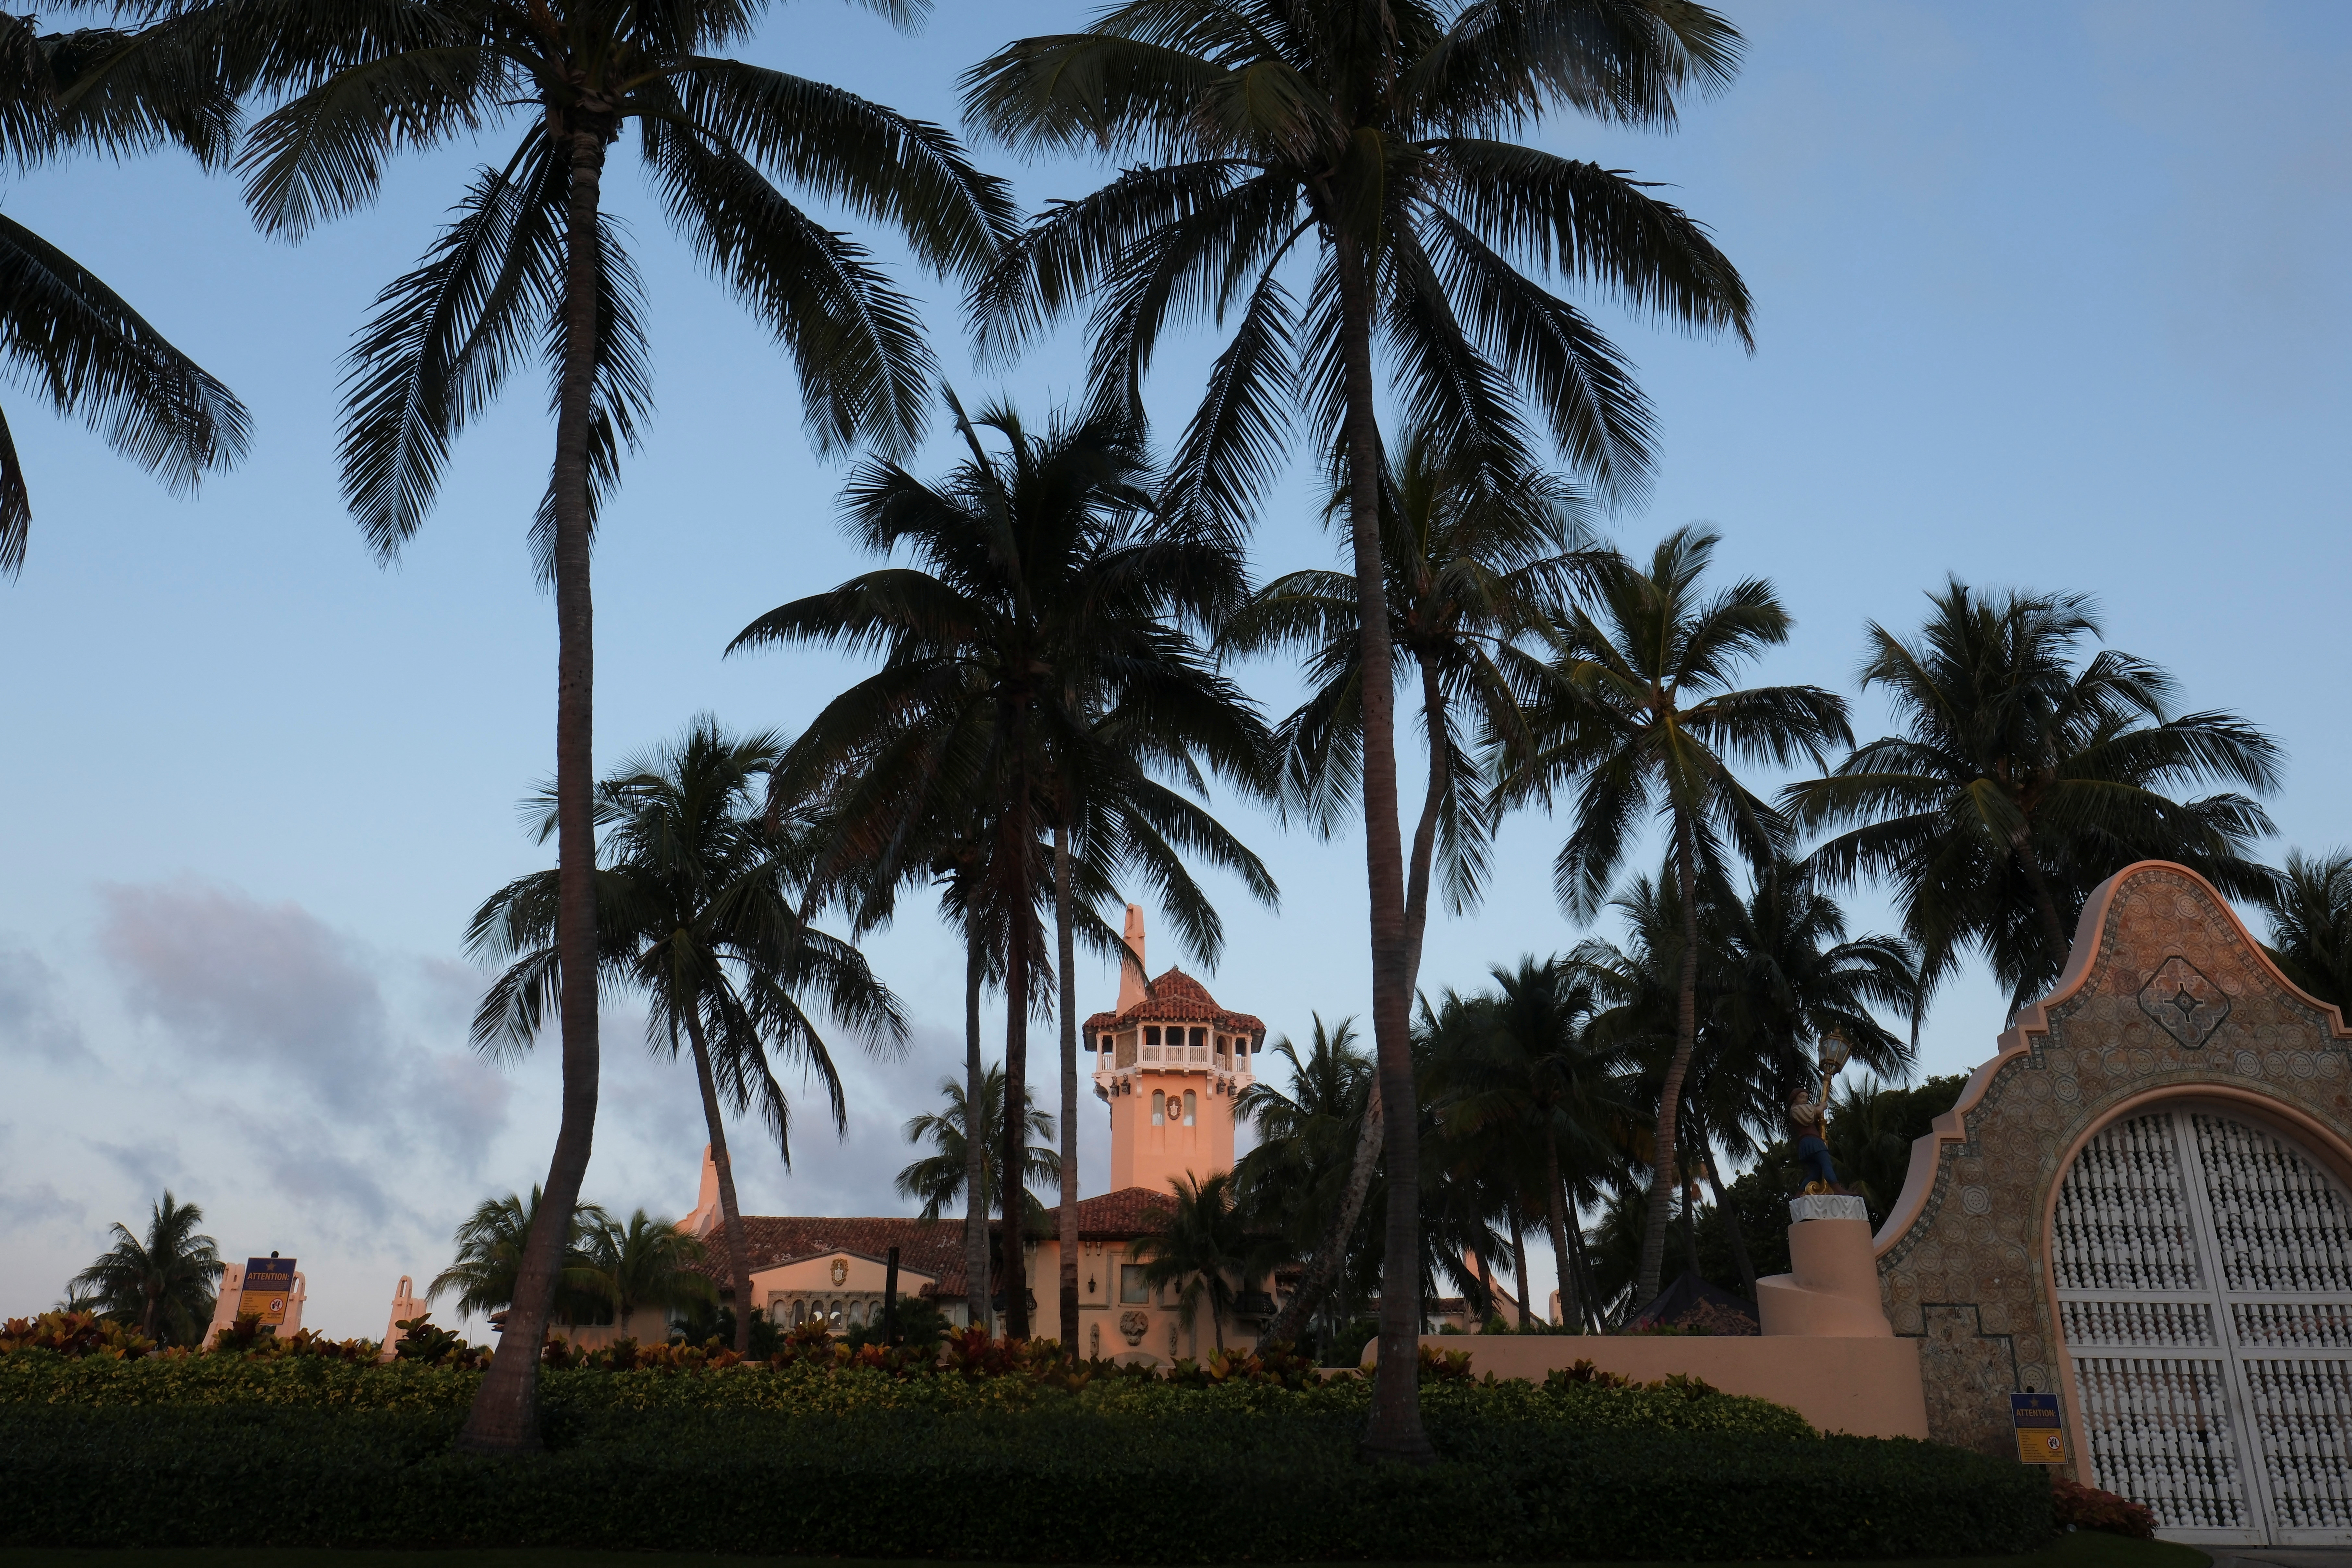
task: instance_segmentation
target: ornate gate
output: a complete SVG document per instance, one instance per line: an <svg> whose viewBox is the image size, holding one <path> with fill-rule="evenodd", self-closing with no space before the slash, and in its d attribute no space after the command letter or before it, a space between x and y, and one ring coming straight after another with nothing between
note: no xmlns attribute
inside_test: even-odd
<svg viewBox="0 0 2352 1568"><path fill-rule="evenodd" d="M2103 1129L2082 1148L2060 1187L2051 1243L2059 1321L2073 1374L2090 1480L2151 1506L2166 1536L2220 1543L2352 1544L2352 1197L2302 1152L2272 1133L2210 1110L2192 1106L2127 1117Z"/></svg>

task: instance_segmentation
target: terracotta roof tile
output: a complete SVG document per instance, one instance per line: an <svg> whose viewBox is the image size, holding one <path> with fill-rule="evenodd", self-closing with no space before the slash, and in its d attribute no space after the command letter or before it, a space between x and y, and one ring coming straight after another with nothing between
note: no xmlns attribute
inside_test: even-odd
<svg viewBox="0 0 2352 1568"><path fill-rule="evenodd" d="M1254 1015L1230 1011L1220 1007L1202 983L1176 967L1148 984L1146 998L1122 1013L1100 1012L1086 1019L1085 1030L1122 1030L1141 1022L1176 1022L1213 1024L1219 1029L1263 1038L1265 1023Z"/></svg>

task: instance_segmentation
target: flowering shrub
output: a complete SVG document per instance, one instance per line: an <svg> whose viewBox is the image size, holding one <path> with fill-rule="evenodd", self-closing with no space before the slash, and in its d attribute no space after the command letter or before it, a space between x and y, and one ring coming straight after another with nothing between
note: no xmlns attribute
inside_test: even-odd
<svg viewBox="0 0 2352 1568"><path fill-rule="evenodd" d="M2151 1540L2154 1536L2154 1521L2151 1509L2108 1491L2082 1484L2063 1476L2053 1475L2053 1521L2061 1529L2079 1529L2104 1531L2139 1540Z"/></svg>
<svg viewBox="0 0 2352 1568"><path fill-rule="evenodd" d="M119 1360L135 1360L154 1351L154 1343L138 1332L85 1312L50 1312L31 1320L14 1318L0 1325L0 1355L26 1349L45 1350L70 1357L99 1355Z"/></svg>

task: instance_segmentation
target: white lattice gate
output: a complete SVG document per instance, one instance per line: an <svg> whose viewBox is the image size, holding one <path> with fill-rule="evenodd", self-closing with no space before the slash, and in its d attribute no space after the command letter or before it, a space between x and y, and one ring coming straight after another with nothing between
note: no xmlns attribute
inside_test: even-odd
<svg viewBox="0 0 2352 1568"><path fill-rule="evenodd" d="M2129 1117L2105 1129L2084 1148L2061 1186L2053 1240L2054 1281L2093 1482L2151 1506L2167 1537L2220 1543L2352 1544L2352 1198L2305 1155L2271 1133L2200 1108Z"/></svg>

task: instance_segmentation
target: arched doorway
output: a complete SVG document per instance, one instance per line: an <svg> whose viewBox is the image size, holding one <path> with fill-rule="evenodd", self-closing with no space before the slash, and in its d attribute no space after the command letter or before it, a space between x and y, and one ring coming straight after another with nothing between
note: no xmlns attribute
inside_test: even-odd
<svg viewBox="0 0 2352 1568"><path fill-rule="evenodd" d="M2053 1277L2089 1479L2151 1507L2167 1536L2221 1543L2352 1544L2352 1194L2290 1140L2222 1109L2188 1103L2126 1116L2094 1134L2069 1166L2057 1197L2051 1240Z"/></svg>

